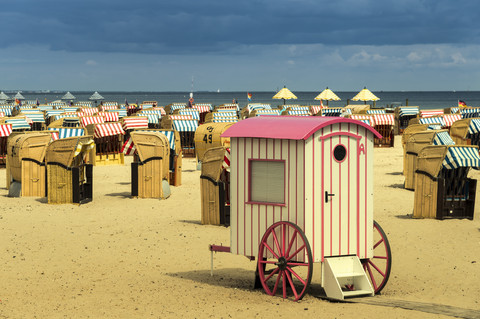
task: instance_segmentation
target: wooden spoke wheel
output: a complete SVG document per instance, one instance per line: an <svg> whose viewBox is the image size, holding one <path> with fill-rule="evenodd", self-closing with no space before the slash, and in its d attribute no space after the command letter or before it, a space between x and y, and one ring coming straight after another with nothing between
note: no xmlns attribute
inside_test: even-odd
<svg viewBox="0 0 480 319"><path fill-rule="evenodd" d="M313 260L310 246L303 231L296 225L286 221L282 221L274 224L267 229L260 243L257 265L259 280L265 291L269 295L275 295L281 292L283 298L291 299L296 301L302 299L311 281L313 270Z"/></svg>
<svg viewBox="0 0 480 319"><path fill-rule="evenodd" d="M378 223L374 220L373 241L373 257L368 259L363 259L362 262L364 269L374 289L375 294L378 294L384 287L388 281L391 269L392 257L389 243L385 233Z"/></svg>

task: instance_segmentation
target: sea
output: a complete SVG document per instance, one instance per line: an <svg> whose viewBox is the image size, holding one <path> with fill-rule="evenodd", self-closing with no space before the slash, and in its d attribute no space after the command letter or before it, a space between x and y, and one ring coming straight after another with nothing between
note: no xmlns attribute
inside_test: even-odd
<svg viewBox="0 0 480 319"><path fill-rule="evenodd" d="M458 106L458 100L464 101L469 106L480 107L480 91L372 91L380 99L374 103L370 101L366 103L379 108L386 107L407 106L418 106L422 109L441 109ZM280 100L272 99L276 92L263 91L259 92L251 91L252 99L248 101L246 91L220 92L197 91L192 93L195 103L208 103L214 106L230 103L235 99L241 108L250 103L270 104L272 107L285 104L296 105L319 105L320 101L314 99L320 92L307 91L303 92L293 92L298 98L294 100ZM163 106L173 103L186 103L191 93L187 92L118 92L98 92L104 97L104 101L115 101L120 104L129 103L141 103L145 101L157 101L159 106ZM67 93L63 91L21 91L22 95L28 100L38 100L41 104L61 99ZM365 102L354 101L350 100L359 92L350 92L334 91L341 100L328 102L329 107L342 107L348 104L364 104ZM69 91L76 97L75 101L87 101L94 92L76 91ZM6 92L12 98L17 92ZM322 102L326 105L326 101Z"/></svg>

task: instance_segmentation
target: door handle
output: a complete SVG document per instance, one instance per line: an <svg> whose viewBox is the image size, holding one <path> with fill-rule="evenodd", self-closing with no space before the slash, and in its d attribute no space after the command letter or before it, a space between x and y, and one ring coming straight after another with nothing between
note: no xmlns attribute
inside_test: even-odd
<svg viewBox="0 0 480 319"><path fill-rule="evenodd" d="M325 191L325 203L328 203L329 199L329 197L331 197L335 196L335 194L331 194L327 192L329 191Z"/></svg>

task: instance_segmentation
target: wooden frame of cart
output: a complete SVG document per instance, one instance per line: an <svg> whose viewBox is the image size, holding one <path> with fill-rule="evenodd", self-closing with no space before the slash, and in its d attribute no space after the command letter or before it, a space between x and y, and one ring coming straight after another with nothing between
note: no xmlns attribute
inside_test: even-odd
<svg viewBox="0 0 480 319"><path fill-rule="evenodd" d="M391 252L385 233L373 219L373 137L381 138L380 134L368 125L356 120L336 117L298 117L284 116L248 118L231 126L221 137L230 137L231 151L231 191L230 195L231 205L230 216L231 226L230 247L210 245L211 252L224 251L258 260L254 286L261 287L270 295L280 293L283 297L298 300L304 296L311 282L314 262L322 262L322 284L328 297L338 299L349 297L371 295L380 291L388 281L391 265Z"/></svg>

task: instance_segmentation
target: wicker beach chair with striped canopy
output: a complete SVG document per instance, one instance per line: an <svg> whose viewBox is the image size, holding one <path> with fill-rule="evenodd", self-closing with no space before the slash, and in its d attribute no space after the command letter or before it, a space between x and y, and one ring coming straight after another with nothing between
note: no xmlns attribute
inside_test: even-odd
<svg viewBox="0 0 480 319"><path fill-rule="evenodd" d="M413 218L435 218L439 219L452 218L464 218L473 219L475 208L476 185L477 181L467 177L470 168L480 168L480 159L478 146L443 146L428 146L422 149L418 155L415 182L414 211Z"/></svg>
<svg viewBox="0 0 480 319"><path fill-rule="evenodd" d="M90 136L84 136L80 137L73 137L55 140L48 146L45 159L47 168L47 189L47 198L49 204L56 204L75 203L79 204L91 201L93 197L93 165L85 162L86 155L94 148L94 143Z"/></svg>
<svg viewBox="0 0 480 319"><path fill-rule="evenodd" d="M7 144L8 138L12 132L12 124L4 123L0 125L0 165L3 165L2 166L6 164L7 150Z"/></svg>
<svg viewBox="0 0 480 319"><path fill-rule="evenodd" d="M251 117L262 116L279 116L281 112L277 109L259 109L251 112L250 115Z"/></svg>
<svg viewBox="0 0 480 319"><path fill-rule="evenodd" d="M11 135L8 141L7 148L7 163L6 167L7 187L9 190L9 196L17 197L18 196L26 196L43 197L46 195L45 188L46 183L45 170L45 165L44 161L47 147L51 141L51 135L47 132L19 132ZM21 187L12 187L14 184Z"/></svg>
<svg viewBox="0 0 480 319"><path fill-rule="evenodd" d="M231 110L219 110L217 111L208 113L205 117L205 123L211 123L230 122L237 122L238 118L236 112Z"/></svg>
<svg viewBox="0 0 480 319"><path fill-rule="evenodd" d="M461 119L461 114L444 114L443 117L445 124L445 128L450 128L453 124L455 122Z"/></svg>
<svg viewBox="0 0 480 319"><path fill-rule="evenodd" d="M450 133L453 139L457 145L476 145L480 147L480 118L469 118L463 119L454 122L450 128Z"/></svg>
<svg viewBox="0 0 480 319"><path fill-rule="evenodd" d="M131 139L136 146L136 152L131 167L131 174L132 178L131 185L132 196L137 196L141 198L158 198L162 199L167 198L170 194L168 179L169 175L169 153L170 151L168 139L165 135L159 132L149 131L150 132L133 131L130 135Z"/></svg>
<svg viewBox="0 0 480 319"><path fill-rule="evenodd" d="M460 109L460 113L462 117L462 119L469 118L480 118L480 109L479 107L473 108L467 107L469 108L464 108Z"/></svg>
<svg viewBox="0 0 480 319"><path fill-rule="evenodd" d="M341 115L344 108L338 107L334 108L325 108L320 111L322 112L317 113L317 116L330 116L337 117Z"/></svg>
<svg viewBox="0 0 480 319"><path fill-rule="evenodd" d="M447 130L426 130L415 133L410 136L406 144L403 162L404 171L403 172L405 179L405 189L414 190L415 186L415 175L418 153L425 147L431 145L455 145Z"/></svg>
<svg viewBox="0 0 480 319"><path fill-rule="evenodd" d="M86 128L89 135L93 135L95 146L94 152L92 152L91 161L94 165L109 165L124 164L124 156L122 150L125 132L120 122L111 122L107 123L88 124ZM95 157L92 157L94 153Z"/></svg>
<svg viewBox="0 0 480 319"><path fill-rule="evenodd" d="M385 114L380 113L380 114L372 114L374 124L374 128L382 135L382 138L374 137L374 145L377 147L394 147L394 131L395 119L394 114L390 113L389 114L383 113Z"/></svg>
<svg viewBox="0 0 480 319"><path fill-rule="evenodd" d="M26 117L24 116L18 116L16 117L12 117L4 118L4 123L11 124L12 126L12 130L15 131L31 131L31 125L29 124L33 122Z"/></svg>
<svg viewBox="0 0 480 319"><path fill-rule="evenodd" d="M240 119L244 119L249 117L250 113L254 111L254 110L265 109L272 109L271 105L269 104L254 103L250 103L240 111Z"/></svg>
<svg viewBox="0 0 480 319"><path fill-rule="evenodd" d="M163 134L168 138L170 150L169 167L170 172L169 177L169 181L170 185L177 186L181 186L182 159L182 150L180 136L179 132L174 130L158 129L138 129L133 132L154 132ZM136 147L131 138L125 139L125 141L121 151L122 151L125 156L134 156L136 149Z"/></svg>
<svg viewBox="0 0 480 319"><path fill-rule="evenodd" d="M31 127L32 131L38 131L45 130L46 127L45 122L45 118L44 113L40 111L37 109L31 109L27 110L22 110L21 115L23 115L31 121L32 123Z"/></svg>
<svg viewBox="0 0 480 319"><path fill-rule="evenodd" d="M394 112L395 114L395 134L402 134L404 130L408 127L409 123L410 120L417 117L419 113L419 107L417 106L398 106L400 107L396 107Z"/></svg>

